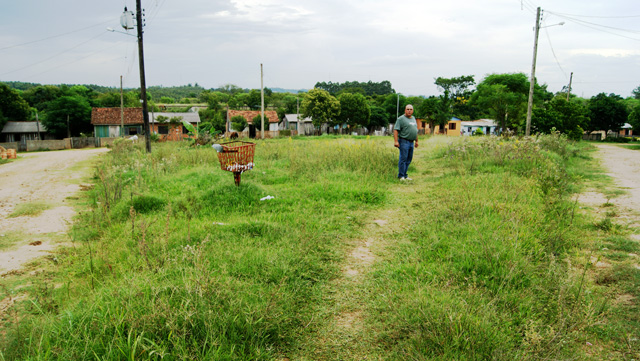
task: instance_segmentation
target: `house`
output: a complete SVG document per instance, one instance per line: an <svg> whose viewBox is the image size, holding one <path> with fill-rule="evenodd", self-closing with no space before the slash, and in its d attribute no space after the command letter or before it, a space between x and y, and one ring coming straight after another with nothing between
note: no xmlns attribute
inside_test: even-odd
<svg viewBox="0 0 640 361"><path fill-rule="evenodd" d="M315 129L311 118L308 117L300 120L298 118L298 114L285 114L284 118L279 124L279 130L283 130L288 129L299 131L300 135L314 134Z"/></svg>
<svg viewBox="0 0 640 361"><path fill-rule="evenodd" d="M91 124L94 125L94 132L95 136L100 138L139 135L143 134L144 122L143 117L142 108L122 108L93 108L92 113ZM188 132L182 124L182 120L185 120L197 127L201 121L197 112L177 113L155 112L149 112L149 121L151 133L159 134L161 140L180 140L184 138Z"/></svg>
<svg viewBox="0 0 640 361"><path fill-rule="evenodd" d="M15 142L26 143L27 140L50 140L55 139L52 135L48 134L46 127L43 126L41 122L33 121L8 121L3 128L0 134L0 142L8 142L6 143Z"/></svg>
<svg viewBox="0 0 640 361"><path fill-rule="evenodd" d="M188 137L188 130L183 126L182 121L186 121L197 128L200 122L199 112L183 112L179 113L171 112L150 112L149 115L150 128L151 132L159 135L161 140L170 140L174 141L181 140L186 137Z"/></svg>
<svg viewBox="0 0 640 361"><path fill-rule="evenodd" d="M453 119L449 121L445 127L445 134L448 136L461 136L462 134L461 125L462 121L460 119L456 118L451 118Z"/></svg>
<svg viewBox="0 0 640 361"><path fill-rule="evenodd" d="M485 135L497 135L497 126L494 120L488 119L479 119L481 120L469 121L460 121L461 135L468 136L473 135L476 130L480 130ZM460 132L460 130L457 131Z"/></svg>
<svg viewBox="0 0 640 361"><path fill-rule="evenodd" d="M261 115L261 111L239 110L227 110L227 131L231 131L231 119L234 117L239 115L244 117L247 122L249 126L249 137L253 139L256 135L255 133L257 129L253 124L253 118ZM270 110L269 111L265 110L264 112L265 122L265 131L274 132L278 132L278 125L280 122L276 111Z"/></svg>
<svg viewBox="0 0 640 361"><path fill-rule="evenodd" d="M633 128L629 123L625 123L618 133L620 136L629 137L633 136Z"/></svg>
<svg viewBox="0 0 640 361"><path fill-rule="evenodd" d="M126 108L114 107L112 108L92 108L91 123L94 127L94 136L100 138L113 138L121 136L130 136L143 134L143 128L144 122L143 117L142 108Z"/></svg>

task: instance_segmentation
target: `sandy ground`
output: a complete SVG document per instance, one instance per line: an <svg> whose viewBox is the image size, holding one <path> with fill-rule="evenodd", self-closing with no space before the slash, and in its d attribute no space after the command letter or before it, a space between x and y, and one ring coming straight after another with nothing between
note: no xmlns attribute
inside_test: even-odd
<svg viewBox="0 0 640 361"><path fill-rule="evenodd" d="M67 198L77 193L81 187L81 180L89 174L90 170L73 168L78 163L109 150L106 148L92 148L88 149L42 152L19 154L19 160L0 166L0 242L6 237L20 235L23 240L9 250L0 253L0 275L18 269L26 262L36 257L45 255L57 246L52 240L58 235L66 233L75 213ZM7 218L19 203L44 202L52 207L36 217L23 217Z"/></svg>
<svg viewBox="0 0 640 361"><path fill-rule="evenodd" d="M580 202L584 204L599 207L608 202L614 204L620 213L620 219L624 221L629 225L633 227L640 227L640 151L625 149L618 146L605 144L598 144L599 151L595 154L607 171L607 174L614 179L617 186L626 193L614 198L608 199L601 193L597 192L589 192L585 193L580 196Z"/></svg>

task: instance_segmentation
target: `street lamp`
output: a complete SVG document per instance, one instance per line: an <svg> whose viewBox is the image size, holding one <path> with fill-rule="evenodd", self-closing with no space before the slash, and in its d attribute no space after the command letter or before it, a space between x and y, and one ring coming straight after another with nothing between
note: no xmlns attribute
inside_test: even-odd
<svg viewBox="0 0 640 361"><path fill-rule="evenodd" d="M537 53L538 38L539 34L540 24L540 16L541 10L538 6L537 11L535 29L535 33L533 55L532 68L531 73L530 86L527 111L526 124L525 136L530 136L531 121L533 98L535 79L535 73ZM559 25L564 25L564 21L560 23L546 26L544 27L549 27Z"/></svg>

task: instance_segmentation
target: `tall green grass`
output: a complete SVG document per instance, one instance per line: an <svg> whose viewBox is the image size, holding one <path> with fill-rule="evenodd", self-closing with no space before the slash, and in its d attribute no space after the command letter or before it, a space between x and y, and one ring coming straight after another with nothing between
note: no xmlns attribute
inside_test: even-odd
<svg viewBox="0 0 640 361"><path fill-rule="evenodd" d="M387 359L444 360L462 360L565 359L573 357L582 350L579 335L601 320L604 310L600 299L587 294L583 266L572 267L570 255L580 243L584 231L571 196L572 170L567 168L568 160L578 155L580 149L559 135L537 138L511 139L489 138L460 140L435 154L430 166L443 169L443 176L431 179L427 186L434 193L420 200L408 200L406 206L411 214L406 231L394 234L389 258L378 264L368 281L371 288L372 318L381 330L378 341L385 346Z"/></svg>
<svg viewBox="0 0 640 361"><path fill-rule="evenodd" d="M148 155L141 146L119 142L95 171L95 187L88 195L88 205L70 234L74 246L60 252L53 270L34 276L34 284L28 289L30 301L21 303L20 317L6 319L0 330L1 360L41 360L97 359L104 360L277 360L293 354L306 359L339 359L347 353L315 352L313 345L323 346L331 325L332 303L348 302L347 308L361 310L369 344L361 358L397 360L586 359L593 350L584 350L585 341L603 338L609 308L589 277L590 263L580 253L590 232L608 232L591 227L572 196L587 176L585 147L556 134L534 138L512 139L481 137L470 139L429 138L421 142L411 172L416 175L413 183L400 183L395 179L397 154L389 138L317 137L257 141L254 170L243 173L240 187L234 186L232 174L222 170L212 148L189 148L180 143L160 143ZM337 301L342 274L349 249L377 213L391 214L404 225L380 234L385 251L365 273L363 284L352 285L353 299ZM610 247L620 252L636 250L632 243L610 236ZM626 270L595 281L604 283L615 277L635 277ZM618 324L615 335L627 330Z"/></svg>
<svg viewBox="0 0 640 361"><path fill-rule="evenodd" d="M8 359L99 359L103 360L164 359L273 359L292 345L301 334L312 331L313 309L322 301L327 282L338 277L345 246L343 242L357 232L367 211L386 203L385 181L394 177L395 153L385 142L370 139L300 140L283 139L257 142L254 170L243 173L240 187L234 186L232 174L221 170L214 150L210 148L188 148L179 143L158 144L150 155L141 147L123 142L117 144L96 171L96 186L90 194L91 209L83 214L71 233L74 243L83 246L67 249L59 257L60 275L50 282L62 285L43 294L34 290L34 301L26 306L27 316L5 328L9 334L3 356ZM260 202L267 194L276 198Z"/></svg>

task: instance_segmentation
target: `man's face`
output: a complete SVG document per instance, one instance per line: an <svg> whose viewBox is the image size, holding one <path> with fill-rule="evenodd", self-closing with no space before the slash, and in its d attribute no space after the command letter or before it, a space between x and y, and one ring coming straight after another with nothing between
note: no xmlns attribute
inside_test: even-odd
<svg viewBox="0 0 640 361"><path fill-rule="evenodd" d="M411 106L407 106L405 109L405 116L407 117L411 117L413 113L413 107Z"/></svg>

